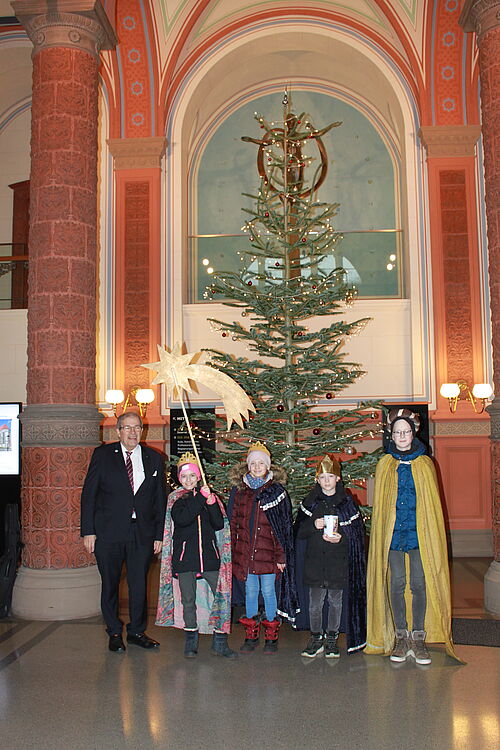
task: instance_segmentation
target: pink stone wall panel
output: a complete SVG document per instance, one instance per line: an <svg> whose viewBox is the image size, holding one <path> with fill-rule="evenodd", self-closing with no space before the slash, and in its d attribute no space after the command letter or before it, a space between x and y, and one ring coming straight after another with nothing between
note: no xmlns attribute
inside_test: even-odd
<svg viewBox="0 0 500 750"><path fill-rule="evenodd" d="M79 508L81 490L92 451L91 447L87 448L77 447L59 448L29 447L24 449L23 474L22 523L23 527L23 564L33 568L49 568L80 567L84 565L92 564L92 559L83 550L79 525L80 521Z"/></svg>
<svg viewBox="0 0 500 750"><path fill-rule="evenodd" d="M125 224L124 239L125 247L124 268L125 272L124 291L125 299L123 328L124 334L124 359L126 388L136 385L147 386L149 382L149 373L139 365L149 360L150 346L150 319L149 238L150 186L148 182L130 181L125 184Z"/></svg>
<svg viewBox="0 0 500 750"><path fill-rule="evenodd" d="M447 364L447 377L450 382L462 378L474 383L471 297L467 213L467 197L464 170L443 170L440 174L440 198L443 253L443 276L445 307Z"/></svg>

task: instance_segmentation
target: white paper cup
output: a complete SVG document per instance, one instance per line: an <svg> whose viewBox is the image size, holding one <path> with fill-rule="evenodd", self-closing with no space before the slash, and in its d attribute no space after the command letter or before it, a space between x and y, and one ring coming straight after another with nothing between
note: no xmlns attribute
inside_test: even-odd
<svg viewBox="0 0 500 750"><path fill-rule="evenodd" d="M338 516L334 515L325 515L324 518L325 527L324 528L324 533L328 536L332 537L338 528Z"/></svg>

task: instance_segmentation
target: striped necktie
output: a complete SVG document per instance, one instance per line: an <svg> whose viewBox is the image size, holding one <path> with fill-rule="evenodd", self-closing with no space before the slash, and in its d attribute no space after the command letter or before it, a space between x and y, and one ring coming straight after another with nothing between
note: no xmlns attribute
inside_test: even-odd
<svg viewBox="0 0 500 750"><path fill-rule="evenodd" d="M133 467L131 459L131 452L129 451L125 451L126 455L126 459L125 463L128 476L132 491L134 491L134 484Z"/></svg>

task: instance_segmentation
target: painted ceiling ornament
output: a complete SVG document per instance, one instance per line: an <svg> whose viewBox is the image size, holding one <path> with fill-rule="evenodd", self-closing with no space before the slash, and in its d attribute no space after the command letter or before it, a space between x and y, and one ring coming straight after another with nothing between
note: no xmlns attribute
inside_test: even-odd
<svg viewBox="0 0 500 750"><path fill-rule="evenodd" d="M248 420L250 412L256 411L252 402L244 390L229 376L209 364L200 363L200 359L205 356L203 352L198 352L182 354L180 344L176 343L170 351L158 344L159 361L141 365L144 367L156 371L158 375L152 380L152 385L164 383L168 391L173 394L176 390L182 403L182 390L193 391L192 383L202 384L217 394L222 400L227 420L227 428L230 429L234 420L243 429L243 419Z"/></svg>

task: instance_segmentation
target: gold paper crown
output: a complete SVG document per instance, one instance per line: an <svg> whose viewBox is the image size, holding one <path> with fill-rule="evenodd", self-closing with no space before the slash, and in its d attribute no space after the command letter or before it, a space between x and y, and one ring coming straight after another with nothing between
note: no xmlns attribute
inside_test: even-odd
<svg viewBox="0 0 500 750"><path fill-rule="evenodd" d="M326 454L318 463L316 470L316 478L321 474L333 474L339 477L341 476L340 462L333 456Z"/></svg>
<svg viewBox="0 0 500 750"><path fill-rule="evenodd" d="M248 449L247 454L247 456L250 452L255 451L260 451L266 453L269 457L271 456L270 452L267 448L262 442L258 441L254 443L251 443Z"/></svg>
<svg viewBox="0 0 500 750"><path fill-rule="evenodd" d="M199 462L194 454L190 452L185 452L187 453L182 454L180 458L177 463L178 470L182 465L190 463L194 464L199 466Z"/></svg>

